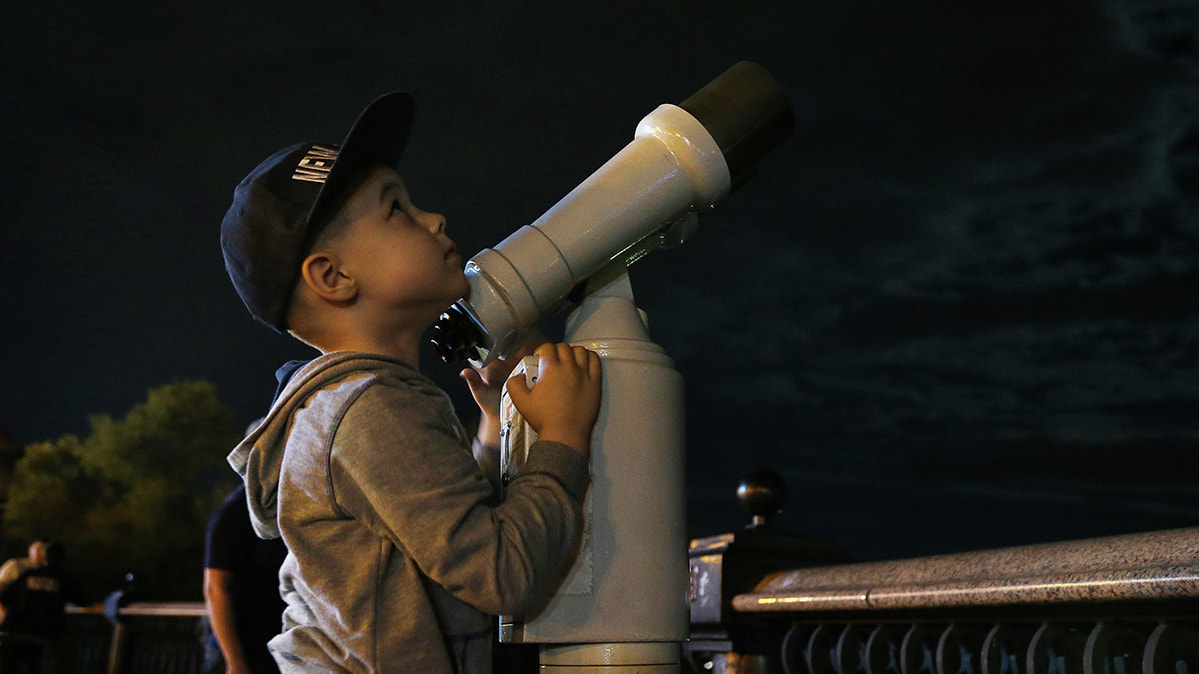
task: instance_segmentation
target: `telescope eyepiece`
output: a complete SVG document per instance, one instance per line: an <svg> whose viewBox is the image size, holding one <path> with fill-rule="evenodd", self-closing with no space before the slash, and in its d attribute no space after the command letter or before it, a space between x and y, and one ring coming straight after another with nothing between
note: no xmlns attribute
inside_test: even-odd
<svg viewBox="0 0 1199 674"><path fill-rule="evenodd" d="M456 303L443 312L432 328L433 333L430 340L436 353L446 363L465 362L473 358L482 360L480 353L485 342L484 333L460 303Z"/></svg>

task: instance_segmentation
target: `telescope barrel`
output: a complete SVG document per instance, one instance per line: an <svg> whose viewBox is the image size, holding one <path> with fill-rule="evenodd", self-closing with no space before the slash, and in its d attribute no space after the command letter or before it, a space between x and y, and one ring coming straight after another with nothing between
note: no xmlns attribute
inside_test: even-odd
<svg viewBox="0 0 1199 674"><path fill-rule="evenodd" d="M786 138L795 126L794 114L783 88L764 67L742 60L679 105L663 104L643 119L635 131L634 140L534 222L517 230L498 244L475 255L465 267L471 294L448 309L434 327L433 345L446 361L466 359L478 365L508 356L545 316L558 308L572 290L615 261L629 263L657 242L672 225L712 208L751 175L758 160Z"/></svg>

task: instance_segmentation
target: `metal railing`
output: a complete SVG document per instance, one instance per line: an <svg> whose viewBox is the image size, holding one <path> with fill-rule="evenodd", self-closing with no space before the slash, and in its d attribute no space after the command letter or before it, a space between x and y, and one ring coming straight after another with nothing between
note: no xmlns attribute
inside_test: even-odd
<svg viewBox="0 0 1199 674"><path fill-rule="evenodd" d="M760 514L777 512L783 499L776 493L756 504L755 525L741 532L692 541L690 559L692 578L692 637L686 648L693 671L721 674L773 672L799 674L1199 674L1199 527L881 562L848 563L843 553L826 541L796 535L769 526Z"/></svg>
<svg viewBox="0 0 1199 674"><path fill-rule="evenodd" d="M205 656L200 634L206 621L205 605L201 602L177 602L173 603L134 603L120 608L115 615L106 615L104 605L68 608L66 636L52 651L52 663L47 666L53 672L77 674L201 674Z"/></svg>
<svg viewBox="0 0 1199 674"><path fill-rule="evenodd" d="M691 541L691 635L684 667L696 673L742 674L1199 674L1199 527L881 562L850 563L847 555L830 542L773 528L759 512L745 531ZM201 628L206 622L203 602L163 604L135 603L105 614L103 605L69 610L67 635L55 650L54 671L84 674L200 674L204 662ZM778 512L779 503L761 498L761 512Z"/></svg>

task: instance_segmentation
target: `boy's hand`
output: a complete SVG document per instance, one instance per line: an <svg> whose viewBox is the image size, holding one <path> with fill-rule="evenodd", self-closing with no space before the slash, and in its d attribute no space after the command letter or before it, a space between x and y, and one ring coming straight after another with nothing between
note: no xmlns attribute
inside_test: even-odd
<svg viewBox="0 0 1199 674"><path fill-rule="evenodd" d="M505 360L495 360L480 369L466 368L460 371L460 377L466 382L475 401L484 416L498 416L503 385L516 365L526 353L522 353Z"/></svg>
<svg viewBox="0 0 1199 674"><path fill-rule="evenodd" d="M526 343L514 354L505 360L495 360L480 369L466 368L460 372L460 377L465 380L476 403L479 407L481 415L479 426L478 436L485 446L499 447L500 441L500 405L504 384L516 365L524 357L531 354L537 343L531 340Z"/></svg>
<svg viewBox="0 0 1199 674"><path fill-rule="evenodd" d="M598 416L602 390L602 368L598 354L580 346L546 343L538 347L532 355L539 357L538 380L532 389L528 389L523 376L511 377L508 382L509 396L520 413L538 434L539 439L562 443L584 453L589 452L591 431Z"/></svg>

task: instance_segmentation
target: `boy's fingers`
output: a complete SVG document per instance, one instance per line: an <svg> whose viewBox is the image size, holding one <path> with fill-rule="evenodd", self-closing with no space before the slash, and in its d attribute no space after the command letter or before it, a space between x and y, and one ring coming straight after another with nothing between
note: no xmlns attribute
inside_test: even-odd
<svg viewBox="0 0 1199 674"><path fill-rule="evenodd" d="M540 359L552 359L556 354L555 346L551 343L547 342L542 344L532 351L532 355Z"/></svg>
<svg viewBox="0 0 1199 674"><path fill-rule="evenodd" d="M581 346L575 346L573 349L573 353L574 361L579 368L583 370L589 370L589 364L591 351Z"/></svg>
<svg viewBox="0 0 1199 674"><path fill-rule="evenodd" d="M524 400L530 392L523 371L512 375L508 378L506 383L509 396L513 399L514 403L518 400Z"/></svg>
<svg viewBox="0 0 1199 674"><path fill-rule="evenodd" d="M566 343L560 343L556 345L558 361L565 363L569 363L573 362L573 347Z"/></svg>
<svg viewBox="0 0 1199 674"><path fill-rule="evenodd" d="M474 391L481 382L481 377L478 372L470 368L466 368L459 372L460 377L467 383L469 388Z"/></svg>
<svg viewBox="0 0 1199 674"><path fill-rule="evenodd" d="M546 342L533 351L533 355L539 358L548 369L560 364L571 366L574 370L584 372L593 377L600 376L602 371L601 362L597 353L582 346L575 346L565 343L552 344Z"/></svg>
<svg viewBox="0 0 1199 674"><path fill-rule="evenodd" d="M501 360L497 359L488 364L481 369L477 371L483 381L488 382L505 378L511 371L518 359Z"/></svg>

